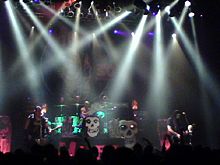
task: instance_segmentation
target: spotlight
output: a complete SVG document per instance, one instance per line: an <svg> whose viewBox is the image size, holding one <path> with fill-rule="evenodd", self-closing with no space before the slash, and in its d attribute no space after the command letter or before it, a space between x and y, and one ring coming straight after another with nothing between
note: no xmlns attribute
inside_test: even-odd
<svg viewBox="0 0 220 165"><path fill-rule="evenodd" d="M69 7L65 7L62 11L61 9L61 14L67 15L69 13L70 9Z"/></svg>
<svg viewBox="0 0 220 165"><path fill-rule="evenodd" d="M170 6L166 6L165 9L164 9L167 14L170 15Z"/></svg>
<svg viewBox="0 0 220 165"><path fill-rule="evenodd" d="M114 10L116 13L120 13L122 9L120 9L122 8L114 3L116 2L113 2Z"/></svg>
<svg viewBox="0 0 220 165"><path fill-rule="evenodd" d="M148 4L144 10L143 16L144 15L148 15L150 12L150 6Z"/></svg>
<svg viewBox="0 0 220 165"><path fill-rule="evenodd" d="M174 39L176 39L176 34L174 32L172 35L173 40Z"/></svg>
<svg viewBox="0 0 220 165"><path fill-rule="evenodd" d="M160 7L158 3L158 2L151 1L151 3L149 3L150 7L150 11L154 17L155 16L156 16L160 9Z"/></svg>
<svg viewBox="0 0 220 165"><path fill-rule="evenodd" d="M75 9L77 9L81 7L81 1L74 4Z"/></svg>
<svg viewBox="0 0 220 165"><path fill-rule="evenodd" d="M121 6L120 8L119 6L115 8L115 12L120 13L122 9L121 10Z"/></svg>
<svg viewBox="0 0 220 165"><path fill-rule="evenodd" d="M191 4L191 2L189 1L185 1L185 7L189 7Z"/></svg>
<svg viewBox="0 0 220 165"><path fill-rule="evenodd" d="M194 17L195 15L195 13L191 12L187 15L190 17Z"/></svg>
<svg viewBox="0 0 220 165"><path fill-rule="evenodd" d="M52 29L50 29L48 30L49 34L52 34L54 30Z"/></svg>
<svg viewBox="0 0 220 165"><path fill-rule="evenodd" d="M146 10L150 11L150 6L148 4L146 7Z"/></svg>
<svg viewBox="0 0 220 165"><path fill-rule="evenodd" d="M106 11L111 11L112 9L110 5L109 4L106 8Z"/></svg>
<svg viewBox="0 0 220 165"><path fill-rule="evenodd" d="M74 12L73 11L69 11L67 14L68 17L73 17L74 16Z"/></svg>
<svg viewBox="0 0 220 165"><path fill-rule="evenodd" d="M107 18L109 15L109 14L106 10L105 15Z"/></svg>

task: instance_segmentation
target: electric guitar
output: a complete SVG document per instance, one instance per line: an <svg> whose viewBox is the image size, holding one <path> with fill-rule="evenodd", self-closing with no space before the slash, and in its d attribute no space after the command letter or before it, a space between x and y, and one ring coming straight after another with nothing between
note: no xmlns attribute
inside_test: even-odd
<svg viewBox="0 0 220 165"><path fill-rule="evenodd" d="M49 143L48 137L46 137L42 138L34 139L35 142L39 145L43 146ZM48 134L50 135L51 134L56 130L63 127L61 126L63 125L60 125L54 128L50 129L49 130Z"/></svg>
<svg viewBox="0 0 220 165"><path fill-rule="evenodd" d="M193 129L195 128L195 124L190 125L188 126L188 130L184 131L183 130L181 134L180 132L180 138L179 138L175 135L173 135L173 141L177 143L187 144L191 145L192 143Z"/></svg>

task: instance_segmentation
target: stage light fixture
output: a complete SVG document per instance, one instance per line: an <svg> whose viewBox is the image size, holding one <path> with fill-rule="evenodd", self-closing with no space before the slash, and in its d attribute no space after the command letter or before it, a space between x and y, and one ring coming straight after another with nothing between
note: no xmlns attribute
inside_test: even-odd
<svg viewBox="0 0 220 165"><path fill-rule="evenodd" d="M73 11L69 11L67 14L68 17L73 17L74 16L74 12Z"/></svg>
<svg viewBox="0 0 220 165"><path fill-rule="evenodd" d="M106 11L111 11L112 9L112 8L109 4L106 8Z"/></svg>
<svg viewBox="0 0 220 165"><path fill-rule="evenodd" d="M118 30L114 30L114 34L117 34L118 32Z"/></svg>
<svg viewBox="0 0 220 165"><path fill-rule="evenodd" d="M185 7L187 7L191 6L191 2L189 1L185 1Z"/></svg>
<svg viewBox="0 0 220 165"><path fill-rule="evenodd" d="M77 9L81 7L82 2L80 1L81 2L76 2L74 5L75 9Z"/></svg>
<svg viewBox="0 0 220 165"><path fill-rule="evenodd" d="M69 13L70 9L69 7L65 7L65 8L61 10L61 14L65 16Z"/></svg>
<svg viewBox="0 0 220 165"><path fill-rule="evenodd" d="M113 1L113 6L114 10L116 13L120 13L122 10L122 9L119 5L114 2Z"/></svg>
<svg viewBox="0 0 220 165"><path fill-rule="evenodd" d="M172 36L173 39L176 39L177 36L176 33L173 33Z"/></svg>
<svg viewBox="0 0 220 165"><path fill-rule="evenodd" d="M188 15L190 18L195 16L195 13L194 12L190 12Z"/></svg>

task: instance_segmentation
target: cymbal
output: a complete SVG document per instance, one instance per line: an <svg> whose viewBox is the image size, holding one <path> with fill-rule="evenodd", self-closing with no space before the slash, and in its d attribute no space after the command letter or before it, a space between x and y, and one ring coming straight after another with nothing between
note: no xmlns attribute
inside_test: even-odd
<svg viewBox="0 0 220 165"><path fill-rule="evenodd" d="M70 104L73 105L77 105L75 106L83 105L85 104L76 103L74 104Z"/></svg>
<svg viewBox="0 0 220 165"><path fill-rule="evenodd" d="M58 104L60 105L55 105L55 107L63 107L68 105L62 104Z"/></svg>

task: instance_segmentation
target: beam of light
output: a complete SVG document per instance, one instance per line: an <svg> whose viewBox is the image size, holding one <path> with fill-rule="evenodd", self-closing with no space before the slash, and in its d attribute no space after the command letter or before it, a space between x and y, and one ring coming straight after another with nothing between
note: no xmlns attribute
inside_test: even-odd
<svg viewBox="0 0 220 165"><path fill-rule="evenodd" d="M196 50L198 53L199 54L200 54L199 51L198 43L197 38L195 25L193 17L192 19L191 17L190 21L192 29L193 39Z"/></svg>
<svg viewBox="0 0 220 165"><path fill-rule="evenodd" d="M36 27L32 26L30 32L29 37L32 41L33 37L35 28Z"/></svg>
<svg viewBox="0 0 220 165"><path fill-rule="evenodd" d="M79 30L80 17L81 11L81 7L79 8L77 8L76 13L76 19L75 24L74 31L78 32Z"/></svg>
<svg viewBox="0 0 220 165"><path fill-rule="evenodd" d="M111 49L111 54L113 58L114 61L117 61L118 57L115 49L114 46L113 46L111 41L107 33L104 32L104 38L107 44L107 46L109 49L110 51ZM101 29L102 27L103 29L103 25L100 19L96 14L95 16L97 21ZM96 11L95 7L92 3L91 7L94 14ZM96 35L95 36L96 38Z"/></svg>
<svg viewBox="0 0 220 165"><path fill-rule="evenodd" d="M57 12L52 9L46 5L44 3L40 2L41 7L52 13L54 15L47 24L47 25L44 26L45 29L48 29L53 23L54 21L55 23L56 19L60 19L61 20L69 26L72 27L73 25L73 23L72 23L68 20L64 18L59 15L59 12ZM42 38L43 37L41 33L36 37L35 38L33 42L32 40L30 47L29 46L30 51L32 51ZM62 6L65 4L60 5Z"/></svg>
<svg viewBox="0 0 220 165"><path fill-rule="evenodd" d="M82 39L78 45L75 45L74 49L73 47L69 47L68 50L68 51L72 51L70 50L73 49L81 50L82 48L93 40L93 35L92 35L94 32L97 37L102 34L107 30L117 23L121 20L123 19L131 13L131 12L126 11L124 12L109 22L104 25L103 25L101 29L97 29L94 31L89 34L91 35L88 35Z"/></svg>
<svg viewBox="0 0 220 165"><path fill-rule="evenodd" d="M206 91L205 83L202 83L200 86L202 101L203 109L205 116L204 114L205 121L208 123L204 126L206 127L207 135L211 135L214 131L215 132L213 127L210 127L210 125L214 125L214 124L210 111L209 113L210 106L208 100L210 99L206 96L208 95L208 91ZM191 25L192 29L193 39L195 47L195 51L196 51L199 56L200 54L200 53L198 45L197 37L196 33L196 29L193 17L190 20ZM206 136L211 146L212 145L214 144L211 144L217 142L216 135L212 135L214 136ZM217 101L217 99L219 98L214 99ZM206 85L208 85L208 81L207 83ZM206 73L209 74L211 73ZM219 89L218 86L217 88ZM215 102L217 103L219 102ZM216 96L217 98L217 95Z"/></svg>
<svg viewBox="0 0 220 165"><path fill-rule="evenodd" d="M85 89L85 86L89 88L89 84L87 80L88 80L83 74L81 70L79 68L78 64L80 60L80 56L78 51L73 49L72 52L68 53L68 63L65 67L65 75L64 82L65 84L64 89L64 93L65 97L69 97L75 91L79 91L82 95L83 91L88 91L88 89ZM72 39L73 37L73 39L72 43L77 44L78 44L79 40L78 33L74 31ZM84 68L84 67L85 66L81 67ZM84 61L83 62L84 64Z"/></svg>
<svg viewBox="0 0 220 165"><path fill-rule="evenodd" d="M32 61L30 56L29 55L29 51L28 51L26 39L22 34L24 34L21 28L20 27L19 23L13 9L12 5L10 1L8 1L4 4L6 4L7 11L9 15L11 25L13 32L21 58L27 75L27 85L30 85L31 91L33 96L37 98L36 99L38 98L39 90L39 79L37 74L36 69L33 62Z"/></svg>
<svg viewBox="0 0 220 165"><path fill-rule="evenodd" d="M60 46L48 33L47 29L45 29L41 22L40 22L34 14L26 4L22 2L20 2L23 7L27 12L30 17L33 21L36 26L40 31L45 40L47 41L49 46L50 46L56 57L57 58L53 58L51 57L50 65L44 65L43 71L44 70L48 70L48 69L53 67L54 66L58 66L56 65L62 63L66 62L66 57L64 56L64 52L63 52L61 47Z"/></svg>
<svg viewBox="0 0 220 165"><path fill-rule="evenodd" d="M32 42L28 42L28 48L29 54L32 54L34 49L39 42L41 41L42 37L43 37L41 33L37 33L39 34L33 37L31 37L32 36L32 32L34 32L34 30L32 29L31 28L30 38L29 40ZM50 12L54 14L54 15L50 20L44 27L46 28L44 29L50 28L48 27L52 25L50 24L54 24L52 23L58 18L56 17L60 17L63 18L58 14L60 13L56 12L44 4L45 3L40 2L40 4L38 5L40 5L46 9L50 11L52 10L54 12ZM22 61L22 59L18 58L13 66L10 70L13 72L17 70L17 69L20 65L20 61ZM28 21L22 17L21 13L17 12L23 23L27 26L27 23ZM65 23L72 27L72 25L69 20L69 22L67 23ZM34 27L34 28L36 31L36 27Z"/></svg>
<svg viewBox="0 0 220 165"><path fill-rule="evenodd" d="M80 15L81 9L79 8L77 9L76 22L74 23L69 20L66 18L60 15L60 13L54 10L43 3L40 4L40 5L51 13L58 19L60 20L67 25L72 28L75 27L74 31L75 31L79 32L83 34L87 33L81 26L80 31L77 31L76 27L78 26L77 23L78 22L79 24L80 16L78 16L77 18L78 13ZM64 3L61 7L61 9L63 5L64 7ZM51 21L50 24L52 23Z"/></svg>
<svg viewBox="0 0 220 165"><path fill-rule="evenodd" d="M202 94L202 104L204 105L203 109L202 109L205 115L204 116L204 120L206 123L207 128L206 129L208 137L207 138L209 141L209 143L215 143L213 138L211 137L215 137L212 126L212 119L210 111L210 107L208 107L207 96L207 94L211 94L210 95L215 102L215 104L219 107L220 107L219 100L220 95L218 94L220 93L219 88L220 90L219 86L215 80L211 73L205 65L198 50L195 49L183 30L178 24L176 20L174 19L172 19L172 21L180 36L186 48L187 53L198 75L200 82L201 82L200 87Z"/></svg>
<svg viewBox="0 0 220 165"><path fill-rule="evenodd" d="M0 109L2 109L4 102L5 94L4 91L5 93L4 89L5 87L4 84L5 86L4 79L3 69L2 65L3 67L2 62L2 47L1 46L2 44L0 40L0 94L1 92L0 99Z"/></svg>
<svg viewBox="0 0 220 165"><path fill-rule="evenodd" d="M167 77L167 67L164 50L163 37L163 33L161 25L161 19L160 10L156 17L156 33L154 42L153 53L153 67L151 75L150 90L148 94L147 105L148 106L152 109L152 107L156 116L162 115L167 112L168 107L168 103L167 98L169 89ZM159 104L157 103L160 102Z"/></svg>
<svg viewBox="0 0 220 165"><path fill-rule="evenodd" d="M139 44L142 37L143 32L145 23L147 19L147 15L143 15L141 20L135 32L134 38L133 36L127 53L126 54L124 61L119 65L121 67L119 67L111 88L110 93L110 98L112 98L114 100L119 100L123 94L125 88L126 88L128 81L129 83L130 76L134 61L135 57L135 53L137 49Z"/></svg>
<svg viewBox="0 0 220 165"><path fill-rule="evenodd" d="M78 35L82 33L83 34L87 34L87 33L82 27L79 29L80 18L81 8L77 8L75 24L71 22L67 19L61 16L55 11L42 3L41 5L47 10L53 14L60 20L73 29L74 33L73 32L72 42L70 42L69 48L70 48L68 52L66 52L66 58L69 60L66 60L65 64L63 69L65 70L64 86L64 95L67 97L73 93L76 88L78 88L77 91L81 90L82 86L82 82L86 82L85 78L82 76L82 72L77 68L77 62L79 62L79 53L78 49L74 49L73 47L78 45L79 44L79 40ZM44 70L49 70L49 68L45 68ZM53 61L49 61L49 63L51 62Z"/></svg>
<svg viewBox="0 0 220 165"><path fill-rule="evenodd" d="M205 65L203 61L199 52L193 46L191 42L186 35L186 34L183 29L179 26L175 18L173 18L172 21L174 25L178 32L178 34L181 38L183 42L186 47L186 50L189 55L189 57L193 63L194 66L202 83L204 83L209 92L211 92L216 102L216 104L217 102L219 107L220 105L218 102L219 94L220 93L219 90L220 89L213 77L211 73Z"/></svg>
<svg viewBox="0 0 220 165"><path fill-rule="evenodd" d="M155 19L151 19L148 23L144 29L144 32L142 33L145 33L149 31L155 24L156 20L156 16ZM170 4L169 7L171 9L177 4L179 0L176 0ZM167 12L165 9L161 11L160 12L160 16L162 19Z"/></svg>
<svg viewBox="0 0 220 165"><path fill-rule="evenodd" d="M172 38L174 39L170 40L170 41L168 45L168 47L166 53L168 55L168 59L169 57L171 53L172 52L170 52L173 47L177 41L177 33L176 35L177 31L176 28L174 32L173 31ZM181 13L180 17L178 21L178 25L181 27L186 17L187 12L188 8L186 7L184 7Z"/></svg>
<svg viewBox="0 0 220 165"><path fill-rule="evenodd" d="M179 20L179 26L183 26L182 25L186 17L188 9L187 7L184 7L181 13Z"/></svg>
<svg viewBox="0 0 220 165"><path fill-rule="evenodd" d="M72 41L68 47L69 51L65 51L67 59L66 61L63 69L65 70L64 87L64 95L67 97L69 97L73 92L77 90L81 92L82 91L86 91L82 88L89 85L87 85L83 82L88 82L86 77L84 77L82 72L77 67L77 63L79 63L79 49L75 49L76 46L77 48L79 44L79 40L78 35L81 34L85 35L88 33L81 27L80 26L80 18L81 8L77 8L75 24L71 22L67 19L61 16L55 11L47 6L43 4L41 4L42 6L43 7L53 14L59 19L69 26L69 27L73 28L74 33L73 34ZM44 70L49 70L49 68L44 68ZM54 61L49 61L49 63L52 62Z"/></svg>

